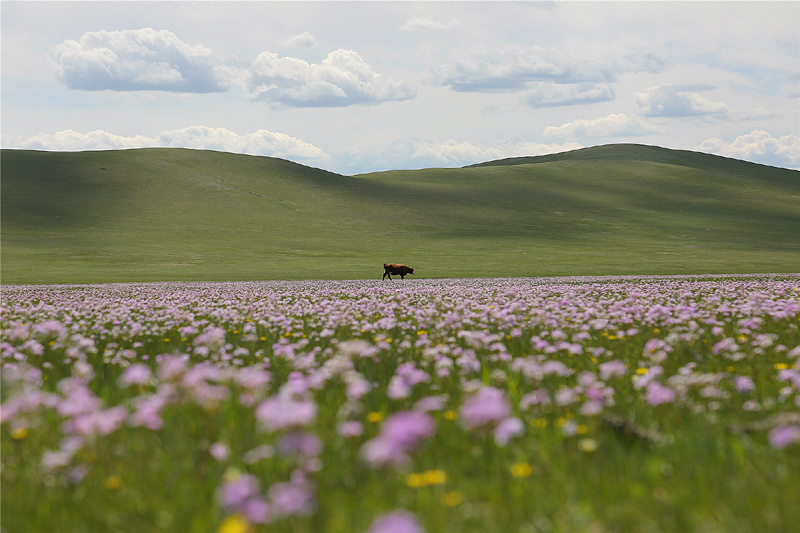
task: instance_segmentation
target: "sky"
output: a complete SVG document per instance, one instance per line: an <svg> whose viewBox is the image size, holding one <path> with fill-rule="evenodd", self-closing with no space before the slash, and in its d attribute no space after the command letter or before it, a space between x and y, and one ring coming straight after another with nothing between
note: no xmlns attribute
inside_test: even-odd
<svg viewBox="0 0 800 533"><path fill-rule="evenodd" d="M461 166L509 157L541 155L612 143L634 143L705 152L785 168L800 169L800 1L640 2L636 1L470 2L297 2L225 1L49 2L4 0L0 5L0 129L2 147L68 151L135 148L155 146L196 148L277 157L347 175L386 170Z"/></svg>

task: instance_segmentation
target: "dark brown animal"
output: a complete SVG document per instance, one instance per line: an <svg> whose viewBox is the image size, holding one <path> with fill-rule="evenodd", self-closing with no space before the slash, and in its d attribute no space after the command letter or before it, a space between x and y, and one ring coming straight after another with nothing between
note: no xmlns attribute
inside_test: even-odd
<svg viewBox="0 0 800 533"><path fill-rule="evenodd" d="M403 280L405 275L410 274L414 275L414 269L405 265L397 264L384 264L384 273L382 279L385 279L387 275L391 281L392 280L391 275L399 275Z"/></svg>

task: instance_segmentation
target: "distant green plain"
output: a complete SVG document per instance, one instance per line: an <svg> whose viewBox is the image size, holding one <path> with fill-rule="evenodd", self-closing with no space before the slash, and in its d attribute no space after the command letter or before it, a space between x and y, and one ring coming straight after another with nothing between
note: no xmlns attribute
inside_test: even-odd
<svg viewBox="0 0 800 533"><path fill-rule="evenodd" d="M2 283L85 283L182 280L357 279L381 277L384 261L412 265L418 278L602 275L780 273L800 271L800 172L703 154L638 145L611 145L546 156L505 160L464 168L382 172L348 177L273 158L183 149L150 149L69 153L2 150Z"/></svg>

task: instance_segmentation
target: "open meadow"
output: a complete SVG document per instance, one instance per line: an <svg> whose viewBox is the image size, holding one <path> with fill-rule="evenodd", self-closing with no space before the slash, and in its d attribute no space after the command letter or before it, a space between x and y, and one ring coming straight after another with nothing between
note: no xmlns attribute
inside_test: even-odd
<svg viewBox="0 0 800 533"><path fill-rule="evenodd" d="M800 511L800 275L786 274L715 277L478 278L453 280L142 283L95 285L3 285L2 290L2 415L2 532L64 531L363 532L797 531Z"/></svg>

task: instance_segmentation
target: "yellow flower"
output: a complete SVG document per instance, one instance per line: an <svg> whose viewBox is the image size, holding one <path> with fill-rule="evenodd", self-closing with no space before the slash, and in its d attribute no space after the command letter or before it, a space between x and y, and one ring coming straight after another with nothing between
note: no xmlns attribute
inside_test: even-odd
<svg viewBox="0 0 800 533"><path fill-rule="evenodd" d="M530 421L530 425L535 428L543 428L547 426L547 419L543 418L535 418Z"/></svg>
<svg viewBox="0 0 800 533"><path fill-rule="evenodd" d="M643 375L647 373L649 369L642 367L639 368L637 368L636 373L639 375Z"/></svg>
<svg viewBox="0 0 800 533"><path fill-rule="evenodd" d="M462 501L462 497L458 491L446 492L442 497L442 501L445 506L452 507L459 505Z"/></svg>
<svg viewBox="0 0 800 533"><path fill-rule="evenodd" d="M731 366L729 366L725 369L729 372L731 372L735 371L735 367Z"/></svg>
<svg viewBox="0 0 800 533"><path fill-rule="evenodd" d="M594 452L597 448L597 443L594 439L588 438L584 438L586 439L581 439L578 443L578 447L581 451L586 453L590 453Z"/></svg>
<svg viewBox="0 0 800 533"><path fill-rule="evenodd" d="M448 420L456 420L458 417L458 413L452 410L448 410L444 412L444 418Z"/></svg>
<svg viewBox="0 0 800 533"><path fill-rule="evenodd" d="M225 520L220 526L218 533L246 533L250 531L250 525L247 520L237 513L229 516Z"/></svg>
<svg viewBox="0 0 800 533"><path fill-rule="evenodd" d="M266 341L266 337L264 336L262 336L258 339L260 339L260 341Z"/></svg>
<svg viewBox="0 0 800 533"><path fill-rule="evenodd" d="M163 342L168 343L169 343L171 339L169 338L165 338L164 337Z"/></svg>
<svg viewBox="0 0 800 533"><path fill-rule="evenodd" d="M517 463L512 465L510 469L511 475L518 478L529 477L532 473L532 466L528 463Z"/></svg>
<svg viewBox="0 0 800 533"><path fill-rule="evenodd" d="M413 473L406 476L406 483L409 487L416 488L420 488L426 486L426 480L424 475L419 473Z"/></svg>
<svg viewBox="0 0 800 533"><path fill-rule="evenodd" d="M122 484L122 478L116 475L112 475L105 478L103 483L105 488L111 490L116 490L120 488Z"/></svg>
<svg viewBox="0 0 800 533"><path fill-rule="evenodd" d="M373 423L377 423L383 420L384 417L382 413L378 412L370 412L367 416L368 421Z"/></svg>
<svg viewBox="0 0 800 533"><path fill-rule="evenodd" d="M580 424L582 425L578 425L577 429L577 433L580 434L585 434L588 432L588 428L586 425Z"/></svg>
<svg viewBox="0 0 800 533"><path fill-rule="evenodd" d="M774 365L774 368L777 370L785 370L789 368L789 365L785 363L778 363Z"/></svg>
<svg viewBox="0 0 800 533"><path fill-rule="evenodd" d="M743 334L740 334L737 338L737 339L739 342L743 342L747 341L747 336Z"/></svg>
<svg viewBox="0 0 800 533"><path fill-rule="evenodd" d="M427 485L437 485L444 484L447 479L447 475L445 471L441 470L427 470L423 475L425 479Z"/></svg>
<svg viewBox="0 0 800 533"><path fill-rule="evenodd" d="M28 428L26 427L18 427L20 428L16 428L11 431L11 437L16 440L20 440L26 437L28 433Z"/></svg>

